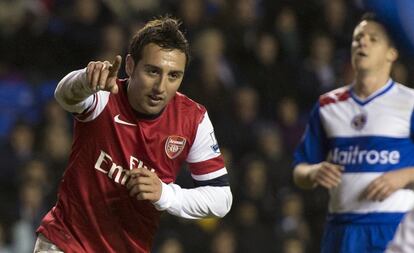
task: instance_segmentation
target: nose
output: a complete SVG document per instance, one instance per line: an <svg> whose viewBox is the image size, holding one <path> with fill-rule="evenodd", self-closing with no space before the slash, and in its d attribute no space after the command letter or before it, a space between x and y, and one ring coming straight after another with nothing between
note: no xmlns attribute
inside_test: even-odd
<svg viewBox="0 0 414 253"><path fill-rule="evenodd" d="M157 94L161 94L165 92L166 86L168 79L167 81L167 76L162 75L155 83L153 87L153 92L155 92Z"/></svg>
<svg viewBox="0 0 414 253"><path fill-rule="evenodd" d="M367 45L369 41L369 40L368 36L362 36L359 41L360 46L363 47L367 46Z"/></svg>

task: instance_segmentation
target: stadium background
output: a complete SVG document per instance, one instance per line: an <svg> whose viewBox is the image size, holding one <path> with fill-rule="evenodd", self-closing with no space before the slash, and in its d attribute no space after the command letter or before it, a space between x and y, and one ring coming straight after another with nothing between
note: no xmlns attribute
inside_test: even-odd
<svg viewBox="0 0 414 253"><path fill-rule="evenodd" d="M164 214L153 252L160 253L243 253L254 252L309 253L318 252L326 209L327 193L322 190L303 192L293 186L290 166L292 153L301 136L309 112L319 94L353 81L349 53L352 31L364 8L375 9L389 21L404 48L393 71L394 80L407 84L413 83L410 37L405 34L407 26L399 22L394 6L386 6L386 1L330 0L108 0L1 0L0 5L0 236L0 253L12 252L19 253L31 252L35 238L34 232L44 214L55 203L57 186L64 170L70 148L72 120L53 100L53 91L58 81L71 70L82 68L91 60L112 60L118 54L125 55L130 36L151 17L169 13L181 19L192 48L193 58L180 90L207 107L230 174L234 200L232 211L222 220L210 219L199 221L184 220ZM177 181L184 186L192 186L187 173L185 169ZM121 70L120 77L126 77L125 72Z"/></svg>

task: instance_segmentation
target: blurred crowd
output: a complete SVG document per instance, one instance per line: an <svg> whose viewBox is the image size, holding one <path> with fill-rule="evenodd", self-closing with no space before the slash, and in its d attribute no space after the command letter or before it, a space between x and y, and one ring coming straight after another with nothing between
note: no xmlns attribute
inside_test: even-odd
<svg viewBox="0 0 414 253"><path fill-rule="evenodd" d="M349 52L353 28L363 11L361 1L337 0L59 0L0 0L0 253L24 253L32 251L35 238L34 232L43 216L56 200L56 191L65 168L71 146L72 117L58 106L53 97L53 91L58 81L71 70L84 68L90 60L113 60L117 54L125 56L130 37L150 18L168 13L180 19L192 49L192 59L180 91L207 107L230 175L234 201L232 210L224 219L182 220L164 213L153 253L268 253L317 253L326 211L327 192L321 189L305 193L294 187L292 180L292 154L303 132L308 114L320 94L352 82L352 71L349 59ZM413 83L412 64L402 53L393 71L394 79L405 84ZM189 187L193 186L188 172L184 167L177 183ZM119 77L127 77L122 70Z"/></svg>

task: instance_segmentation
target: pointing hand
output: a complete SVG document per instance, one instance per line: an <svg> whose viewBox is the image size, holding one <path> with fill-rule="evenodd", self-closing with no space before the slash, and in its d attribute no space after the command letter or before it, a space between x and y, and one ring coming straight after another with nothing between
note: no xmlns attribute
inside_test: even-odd
<svg viewBox="0 0 414 253"><path fill-rule="evenodd" d="M109 61L93 61L88 63L87 70L87 75L89 86L92 91L96 91L103 90L108 91L112 93L118 93L118 86L116 82L117 77L120 67L122 60L121 56L117 55L112 65Z"/></svg>

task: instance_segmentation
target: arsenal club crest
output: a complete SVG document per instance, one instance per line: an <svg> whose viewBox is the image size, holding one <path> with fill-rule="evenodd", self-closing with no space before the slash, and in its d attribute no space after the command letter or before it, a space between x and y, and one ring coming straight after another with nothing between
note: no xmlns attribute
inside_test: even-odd
<svg viewBox="0 0 414 253"><path fill-rule="evenodd" d="M173 159L180 155L184 148L186 143L186 139L184 137L178 136L169 136L166 141L165 146L165 151L167 155L170 159Z"/></svg>
<svg viewBox="0 0 414 253"><path fill-rule="evenodd" d="M367 115L365 113L361 113L355 116L354 117L351 122L351 126L356 130L360 130L366 125L367 119Z"/></svg>

